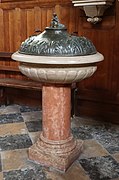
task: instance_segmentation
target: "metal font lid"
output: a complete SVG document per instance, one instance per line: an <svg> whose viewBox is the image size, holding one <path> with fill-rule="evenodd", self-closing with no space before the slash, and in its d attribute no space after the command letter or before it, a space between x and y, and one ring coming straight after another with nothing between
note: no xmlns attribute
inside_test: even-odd
<svg viewBox="0 0 119 180"><path fill-rule="evenodd" d="M71 56L82 56L96 54L97 52L95 47L91 41L84 37L80 37L68 34L66 27L62 24L60 24L56 14L54 14L51 23L50 27L46 27L45 31L40 34L31 36L22 43L20 49L19 48L19 53L23 54L41 56L57 56L61 57L66 56L70 57Z"/></svg>

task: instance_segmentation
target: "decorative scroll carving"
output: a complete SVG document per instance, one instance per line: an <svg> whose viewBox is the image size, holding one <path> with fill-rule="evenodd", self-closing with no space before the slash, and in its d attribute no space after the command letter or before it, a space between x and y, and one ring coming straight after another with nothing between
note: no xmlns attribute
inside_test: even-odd
<svg viewBox="0 0 119 180"><path fill-rule="evenodd" d="M33 36L29 38L23 43L22 44L19 51L21 53L34 55L47 56L65 56L88 55L94 54L97 52L91 41L86 39L87 38L81 37L74 37L76 36L69 37L71 36L66 37L62 37L62 33L60 31L57 37L57 40L52 39L52 36L47 39L45 39L45 33L43 38L42 36L41 39L37 40L37 37Z"/></svg>

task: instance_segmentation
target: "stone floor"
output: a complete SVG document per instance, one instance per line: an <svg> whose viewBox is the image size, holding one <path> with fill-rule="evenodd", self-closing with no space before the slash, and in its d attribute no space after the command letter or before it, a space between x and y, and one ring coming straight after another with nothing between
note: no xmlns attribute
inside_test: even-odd
<svg viewBox="0 0 119 180"><path fill-rule="evenodd" d="M72 119L72 131L75 137L84 140L84 150L79 159L70 167L66 173L64 173L48 168L42 166L30 161L28 158L28 149L36 140L41 129L42 124L42 120L41 116L42 112L37 108L31 108L26 106L12 105L7 107L3 106L0 107L0 180L4 179L5 180L107 180L111 179L115 180L119 180L119 126L110 124L103 124L97 121L91 119L81 118L76 117Z"/></svg>

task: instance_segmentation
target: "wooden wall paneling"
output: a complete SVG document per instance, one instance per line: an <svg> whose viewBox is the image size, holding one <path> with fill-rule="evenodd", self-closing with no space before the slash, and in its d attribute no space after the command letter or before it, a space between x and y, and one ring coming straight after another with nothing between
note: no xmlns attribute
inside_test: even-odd
<svg viewBox="0 0 119 180"><path fill-rule="evenodd" d="M0 9L0 41L1 39L0 47L0 51L4 51L4 46L5 48L4 41L5 43L4 34L4 13L2 9ZM5 60L4 62L2 58L0 58L0 66L5 66ZM5 73L2 71L1 73L0 71L0 75L3 79L5 77Z"/></svg>
<svg viewBox="0 0 119 180"><path fill-rule="evenodd" d="M44 29L47 25L47 8L46 7L42 7L41 10L41 31L44 31Z"/></svg>
<svg viewBox="0 0 119 180"><path fill-rule="evenodd" d="M3 16L4 16L1 22L1 23L4 22L4 36L1 37L5 37L4 38L1 45L2 47L1 51L5 52L9 52L16 51L20 45L21 42L29 36L32 35L37 27L38 23L41 28L42 32L46 26L50 24L50 21L57 2L51 2L48 6L48 2L44 2L44 6L42 1L29 1L29 4L27 1L23 3L22 0L20 3L20 0L18 4L17 2L11 3L2 3L1 2L0 7L4 9L1 10L1 17L3 11ZM68 28L69 24L69 19L68 14L70 14L70 9L72 12L72 16L74 11L71 5L71 2L69 3L68 1L61 2L63 1L57 1L61 3L60 4L56 6L60 6L60 11L61 19L64 24L65 22ZM63 5L67 2L70 6L70 7L66 5ZM61 4L62 2L63 6ZM71 15L70 19L72 17ZM6 42L5 44L3 43ZM3 46L4 44L4 48Z"/></svg>
<svg viewBox="0 0 119 180"><path fill-rule="evenodd" d="M27 24L27 37L28 37L34 34L35 29L34 16L34 9L28 9L26 10L27 12L27 22L26 20Z"/></svg>
<svg viewBox="0 0 119 180"><path fill-rule="evenodd" d="M10 52L14 52L15 48L14 42L16 41L14 39L16 35L17 34L14 29L16 24L15 25L14 18L14 8L13 10L9 10L8 18L9 22L8 20L9 26L9 40L10 48Z"/></svg>
<svg viewBox="0 0 119 180"><path fill-rule="evenodd" d="M37 7L34 7L34 14L35 18L34 16L35 20L35 31L38 30L42 31L41 30L41 26L42 28L41 21L41 8L39 6L35 6Z"/></svg>
<svg viewBox="0 0 119 180"><path fill-rule="evenodd" d="M0 7L3 9L13 9L17 7L18 8L24 9L29 8L29 9L33 8L37 6L48 7L48 8L52 6L55 6L59 4L59 5L63 5L68 6L66 5L70 6L69 5L73 7L72 2L69 0L55 0L57 1L53 0L44 0L46 1L42 0L36 0L32 1L34 0L28 0L30 1L25 0L25 1L20 0L18 1L13 1L9 2L11 1L4 3L0 3Z"/></svg>
<svg viewBox="0 0 119 180"><path fill-rule="evenodd" d="M56 5L55 7L55 11L58 16L59 19L61 23L65 24L67 28L69 33L78 32L77 23L78 18L78 14L79 14L77 10L79 8L75 8L69 4L70 5Z"/></svg>
<svg viewBox="0 0 119 180"><path fill-rule="evenodd" d="M23 41L29 36L33 34L35 30L39 28L43 31L44 29L47 25L49 26L52 15L53 12L57 3L62 4L69 4L69 2L67 1L51 1L51 3L48 2L50 1L45 1L45 2L41 0L42 1L28 1L30 2L24 1L26 2L20 1L16 2L10 1L1 1L4 3L0 3L1 13L0 15L1 19L0 24L1 22L1 27L4 28L1 34L1 47L0 52L12 52L16 51L19 47L22 41ZM18 63L10 59L5 61L4 62L3 57L0 62L1 64L6 66L17 67ZM17 77L13 72L9 72L9 77L18 78L25 78L21 75ZM0 77L8 77L8 73L4 74L2 70L3 76ZM71 6L71 1L70 4Z"/></svg>
<svg viewBox="0 0 119 180"><path fill-rule="evenodd" d="M66 6L61 5L61 9L59 10L61 10L60 15L60 20L67 28L68 30L69 26L69 10L70 8Z"/></svg>
<svg viewBox="0 0 119 180"><path fill-rule="evenodd" d="M33 0L35 1L31 0L25 0L26 3L27 1L30 2L28 1L32 2L30 1L34 2L38 2L42 4L49 4L50 3L52 4L63 3L61 4L65 3L63 4L67 3L71 3L70 4L72 3L68 0L44 0L46 1L42 0ZM23 0L14 0L16 1L12 0L0 0L1 3L15 3L20 2L20 3L25 1Z"/></svg>
<svg viewBox="0 0 119 180"><path fill-rule="evenodd" d="M3 15L4 17L3 11L4 10L0 9L0 42L1 40L0 45L0 51L4 51L4 28ZM0 57L0 66L4 66L5 64L5 63ZM0 71L0 75L3 79L5 77L5 73L2 71L1 73Z"/></svg>
<svg viewBox="0 0 119 180"><path fill-rule="evenodd" d="M9 52L10 50L9 37L9 11L8 10L4 10L3 16L4 14L3 18L4 26L3 32L4 30L4 52Z"/></svg>
<svg viewBox="0 0 119 180"><path fill-rule="evenodd" d="M61 16L60 18L61 14L61 5L57 4L56 4L54 10L57 15L60 21Z"/></svg>
<svg viewBox="0 0 119 180"><path fill-rule="evenodd" d="M18 50L19 47L21 43L21 34L22 28L26 28L25 27L21 27L21 20L22 22L21 17L21 9L19 8L15 8L14 13L14 24L13 22L14 26L14 36L13 34L14 38L14 42L13 40L14 44L14 51Z"/></svg>
<svg viewBox="0 0 119 180"><path fill-rule="evenodd" d="M113 55L114 41L113 42L114 36L114 29L104 29L100 27L96 28L96 25L91 28L83 28L83 26L84 25L80 24L79 32L80 34L80 30L81 30L81 34L83 31L83 35L91 40L92 40L98 51L102 53L104 55L105 59L101 64L100 62L99 68L95 74L95 75L88 79L83 82L82 81L83 86L87 89L92 89L99 90L97 89L104 91L108 91L110 94L111 96L111 90L110 86L111 78L111 72ZM80 84L79 85L81 88ZM94 91L93 92L94 94Z"/></svg>
<svg viewBox="0 0 119 180"><path fill-rule="evenodd" d="M21 42L23 42L27 37L27 25L26 27L27 21L27 13L26 9L20 9L21 11L21 15L20 19L21 17L20 23L21 21L21 30L20 28Z"/></svg>
<svg viewBox="0 0 119 180"><path fill-rule="evenodd" d="M118 11L119 7L119 3L117 0L114 6L113 6L107 11L106 12L102 22L96 25L91 25L90 23L86 22L86 18L83 12L80 11L79 24L79 34L83 35L87 37L92 40L98 51L102 53L105 57L104 61L99 64L97 72L91 77L90 78L85 80L78 84L78 91L75 108L76 108L76 115L84 115L101 117L104 120L110 121L112 122L119 123L119 100L118 95L119 97L119 63L118 59L119 55L119 48L118 44L119 40L119 30L118 32L119 24L119 13Z"/></svg>
<svg viewBox="0 0 119 180"><path fill-rule="evenodd" d="M90 34L90 33L83 35L90 38L89 39L93 40L94 43L98 51L102 53L104 56L105 60L97 66L99 66L99 69L98 67L97 71L93 77L90 78L92 79L88 79L84 82L86 82L85 86L88 88L89 87L102 90L105 91L109 91L111 96L111 90L110 86L111 78L111 72L112 64L113 52L114 44L112 40L113 38L113 31L110 32L109 30L105 31L105 30L98 31L96 30L91 38ZM95 38L96 40L93 39Z"/></svg>
<svg viewBox="0 0 119 180"><path fill-rule="evenodd" d="M17 16L15 12L15 9L12 10L8 10L9 13L8 14L9 31L9 45L10 47L9 52L14 52L16 48L17 47L15 47L18 42L18 38L15 37L18 36L19 38L19 34L17 30L17 26L16 22ZM9 72L9 73L7 71L6 76L7 77L9 75L9 78L14 78L15 74L16 75L14 72ZM16 62L13 61L9 59L9 66L13 67L16 66ZM7 62L6 67L8 64ZM16 20L15 18L16 16Z"/></svg>
<svg viewBox="0 0 119 180"><path fill-rule="evenodd" d="M112 87L112 91L114 96L114 100L119 103L119 30L118 32L119 26L119 1L116 1L116 8L115 6L116 12L116 20L115 31L114 35L115 35L113 42L114 40L114 53L113 57L112 72L112 80L111 78L112 84L111 83Z"/></svg>
<svg viewBox="0 0 119 180"><path fill-rule="evenodd" d="M96 73L92 78L91 76L91 80L89 79L88 79L81 83L85 86L88 90L89 88L93 90L94 89L99 90L100 93L101 89L103 91L109 91L106 93L110 93L110 97L111 95L111 83L110 85L111 79L111 72L113 55L114 43L114 37L115 19L115 15L113 11L111 10L112 13L110 15L110 10L108 14L109 15L105 15L102 22L98 24L94 25L90 24L91 23L86 22L86 18L84 14L82 13L80 14L79 23L79 34L83 35L87 37L92 40L98 51L104 54L105 60L99 67ZM110 17L108 18L106 17ZM111 17L111 20L110 18Z"/></svg>
<svg viewBox="0 0 119 180"><path fill-rule="evenodd" d="M3 31L4 27L4 23L3 18L4 14L3 16L3 11L0 7L0 51L4 51L4 29Z"/></svg>
<svg viewBox="0 0 119 180"><path fill-rule="evenodd" d="M47 24L46 22L47 26L50 26L51 21L54 11L54 5L53 7L49 7L47 10Z"/></svg>
<svg viewBox="0 0 119 180"><path fill-rule="evenodd" d="M76 10L76 7L75 9L71 7L69 7L69 20L68 29L70 33L78 32L77 26L77 22L76 24L77 21L77 18L78 14ZM74 22L75 20L75 24Z"/></svg>
<svg viewBox="0 0 119 180"><path fill-rule="evenodd" d="M27 13L26 9L15 8L14 16L15 22L15 26L17 26L16 30L15 28L14 31L15 33L17 30L18 34L18 37L17 37L14 39L15 49L14 51L17 51L19 48L21 44L27 37ZM20 72L18 73L13 77L17 79L21 79L25 80L23 79L29 79L27 78L22 74ZM13 62L15 67L18 67L19 63L15 61L11 60L12 63L10 64L13 65ZM17 14L17 18L15 17ZM16 43L17 40L17 45ZM17 36L17 34L15 35Z"/></svg>
<svg viewBox="0 0 119 180"><path fill-rule="evenodd" d="M52 17L52 13L55 12L57 13L61 23L65 24L68 29L70 33L78 31L78 24L79 8L74 8L70 1L68 0L59 0L53 1L55 0L50 0L42 1L44 0L28 1L11 1L13 0L5 1L3 0L0 4L0 8L2 9L1 13L1 17L3 12L3 23L5 31L4 30L3 46L4 44L3 50L2 48L0 49L4 52L11 52L16 51L19 47L22 41L24 41L27 37L33 35L36 29L41 29L39 30L43 31L45 27L50 25L50 22ZM15 72L11 71L7 71L2 74L6 77L14 78L19 79L27 79L26 77L20 74L20 72L16 71ZM8 58L6 62L5 59L4 58L3 64L5 62L5 65L14 68L18 66L18 63ZM1 74L0 77L2 77Z"/></svg>
<svg viewBox="0 0 119 180"><path fill-rule="evenodd" d="M60 15L60 21L63 22L61 23L65 25L68 30L69 30L70 16L70 7L69 6L61 5L61 9L59 10L61 10ZM74 22L75 22L75 21L74 20Z"/></svg>

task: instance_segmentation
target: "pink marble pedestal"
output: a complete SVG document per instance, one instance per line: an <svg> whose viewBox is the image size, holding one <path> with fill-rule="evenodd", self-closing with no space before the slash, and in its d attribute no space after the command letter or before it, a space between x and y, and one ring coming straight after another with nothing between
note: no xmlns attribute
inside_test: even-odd
<svg viewBox="0 0 119 180"><path fill-rule="evenodd" d="M36 81L40 82L46 85L43 85L42 96L43 122L43 127L42 131L39 136L38 140L33 146L29 148L29 158L37 162L46 166L53 167L59 170L66 171L71 164L78 158L82 150L82 141L74 139L71 133L70 127L71 103L71 84L82 81L84 79L89 77L93 75L97 68L95 63L99 62L103 60L103 56L97 52L96 54L83 56L62 57L38 56L22 54L17 52L12 55L12 59L20 62L19 68L21 72L29 78Z"/></svg>
<svg viewBox="0 0 119 180"><path fill-rule="evenodd" d="M82 142L83 141L74 139L71 133L70 126L70 122L71 116L70 118L71 110L71 86L69 85L55 85L51 84L51 85L43 85L42 96L43 120L43 128L38 140L33 146L29 148L29 159L34 160L43 165L56 168L57 169L62 171L66 171L71 164L78 158L82 150Z"/></svg>

